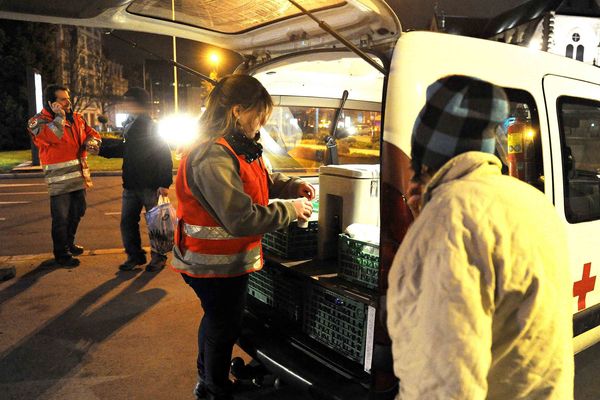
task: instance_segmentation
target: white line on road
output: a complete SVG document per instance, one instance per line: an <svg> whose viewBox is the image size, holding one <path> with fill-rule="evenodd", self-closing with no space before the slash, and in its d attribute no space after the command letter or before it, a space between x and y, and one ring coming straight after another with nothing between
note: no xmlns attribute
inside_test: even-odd
<svg viewBox="0 0 600 400"><path fill-rule="evenodd" d="M0 192L0 196L5 195L29 195L44 194L44 195L49 193L47 192L43 191L45 192Z"/></svg>
<svg viewBox="0 0 600 400"><path fill-rule="evenodd" d="M6 202L0 202L0 205L20 204L28 204L32 202L28 201L8 201Z"/></svg>
<svg viewBox="0 0 600 400"><path fill-rule="evenodd" d="M47 184L45 183L17 183L13 184L0 184L0 188L17 187L37 186L43 186Z"/></svg>
<svg viewBox="0 0 600 400"><path fill-rule="evenodd" d="M120 212L105 212L104 214L108 216L111 215L118 215L122 213Z"/></svg>

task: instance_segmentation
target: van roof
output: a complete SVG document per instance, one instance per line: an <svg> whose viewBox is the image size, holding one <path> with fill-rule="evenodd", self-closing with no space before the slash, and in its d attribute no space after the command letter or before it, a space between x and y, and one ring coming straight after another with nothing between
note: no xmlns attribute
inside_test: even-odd
<svg viewBox="0 0 600 400"><path fill-rule="evenodd" d="M432 69L438 68L436 63L443 61L446 69L456 69L456 73L469 74L505 86L506 81L540 79L547 75L558 75L600 84L600 69L589 64L559 55L527 47L490 40L440 33L415 31L403 34L403 50L394 56L404 60L403 65L411 64L415 57L420 60L419 69L430 63ZM509 72L505 77L497 72L502 70ZM401 54L409 48L411 54Z"/></svg>

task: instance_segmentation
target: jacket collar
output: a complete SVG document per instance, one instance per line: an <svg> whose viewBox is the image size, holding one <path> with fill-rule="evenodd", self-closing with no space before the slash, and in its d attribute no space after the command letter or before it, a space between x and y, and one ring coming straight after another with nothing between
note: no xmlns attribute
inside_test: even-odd
<svg viewBox="0 0 600 400"><path fill-rule="evenodd" d="M475 151L471 151L459 155L449 160L432 178L426 186L424 190L424 194L421 201L423 206L430 201L436 188L441 186L446 183L464 178L468 175L475 173L486 175L500 175L502 165L500 160L494 155L487 153Z"/></svg>
<svg viewBox="0 0 600 400"><path fill-rule="evenodd" d="M40 113L42 115L50 120L52 120L55 118L55 114L49 111L45 108L44 107ZM64 118L64 126L70 126L71 124L67 118ZM75 118L76 113L73 113L73 118Z"/></svg>

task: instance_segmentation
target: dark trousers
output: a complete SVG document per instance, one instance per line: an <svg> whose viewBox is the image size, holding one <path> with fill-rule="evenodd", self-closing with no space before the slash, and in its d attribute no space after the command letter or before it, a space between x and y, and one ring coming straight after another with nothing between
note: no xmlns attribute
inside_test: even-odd
<svg viewBox="0 0 600 400"><path fill-rule="evenodd" d="M69 247L74 244L75 235L80 221L85 213L86 207L86 195L84 189L59 195L50 196L50 203L52 222L52 229L53 251L55 257L63 257L69 255Z"/></svg>
<svg viewBox="0 0 600 400"><path fill-rule="evenodd" d="M157 205L158 201L157 189L135 189L137 190L124 189L122 197L122 209L120 226L122 239L125 250L128 256L132 258L142 257L144 254L141 244L140 228L139 224L140 217L143 207L147 212ZM166 259L166 255L158 254L153 252L151 256L159 258Z"/></svg>
<svg viewBox="0 0 600 400"><path fill-rule="evenodd" d="M197 364L199 379L205 383L209 391L217 395L222 395L230 393L229 376L230 365L233 347L241 332L242 318L245 305L248 282L248 275L229 278L193 278L182 274L185 281L195 292L201 301L204 315L200 324L198 334L198 346L199 350Z"/></svg>

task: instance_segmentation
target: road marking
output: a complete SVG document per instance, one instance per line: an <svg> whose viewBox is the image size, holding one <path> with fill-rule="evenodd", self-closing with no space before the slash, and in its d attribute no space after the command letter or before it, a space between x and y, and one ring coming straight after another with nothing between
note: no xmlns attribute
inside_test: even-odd
<svg viewBox="0 0 600 400"><path fill-rule="evenodd" d="M26 195L47 194L47 192L0 192L0 196L3 195Z"/></svg>
<svg viewBox="0 0 600 400"><path fill-rule="evenodd" d="M0 188L17 187L37 186L44 186L47 184L45 183L17 183L13 184L0 184Z"/></svg>
<svg viewBox="0 0 600 400"><path fill-rule="evenodd" d="M4 205L19 204L28 204L32 202L30 201L8 201L4 202L0 202L0 205Z"/></svg>
<svg viewBox="0 0 600 400"><path fill-rule="evenodd" d="M104 214L108 216L113 215L119 215L122 213L120 212L105 212Z"/></svg>

